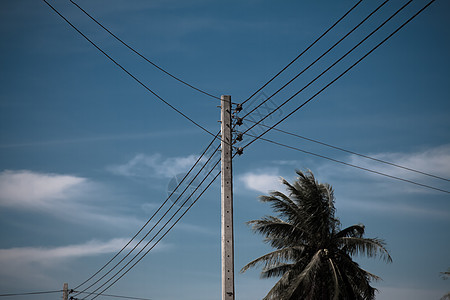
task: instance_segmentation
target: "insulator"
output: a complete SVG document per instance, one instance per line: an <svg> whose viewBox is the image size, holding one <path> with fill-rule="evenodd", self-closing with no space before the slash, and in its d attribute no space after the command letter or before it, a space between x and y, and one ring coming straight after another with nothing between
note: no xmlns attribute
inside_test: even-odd
<svg viewBox="0 0 450 300"><path fill-rule="evenodd" d="M237 142L238 141L242 141L243 139L243 133L238 133L236 137Z"/></svg>
<svg viewBox="0 0 450 300"><path fill-rule="evenodd" d="M236 106L235 111L238 112L242 111L242 104L236 104Z"/></svg>
<svg viewBox="0 0 450 300"><path fill-rule="evenodd" d="M236 154L241 155L243 154L243 148L242 147L238 147L236 150Z"/></svg>
<svg viewBox="0 0 450 300"><path fill-rule="evenodd" d="M243 123L243 118L238 118L240 117L236 118L236 125L241 126Z"/></svg>

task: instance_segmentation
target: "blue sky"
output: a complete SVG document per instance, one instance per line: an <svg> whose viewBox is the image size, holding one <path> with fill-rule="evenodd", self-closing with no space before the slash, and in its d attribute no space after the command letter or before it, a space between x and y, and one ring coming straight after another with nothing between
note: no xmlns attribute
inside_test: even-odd
<svg viewBox="0 0 450 300"><path fill-rule="evenodd" d="M131 238L166 198L174 177L187 171L211 140L210 136L162 103L105 57L71 28L42 1L3 0L0 5L0 293L59 290L66 281L72 288L94 273ZM436 1L428 9L311 102L280 125L281 129L347 149L450 179L450 83L449 1ZM157 64L190 83L215 95L231 94L233 102L242 102L302 51L349 9L356 1L211 1L159 1L79 0L79 4L120 37ZM383 281L373 283L381 292L376 299L439 299L450 287L438 274L450 267L450 198L448 194L373 174L258 140L246 149L244 154L234 160L236 270L270 249L244 223L271 213L270 209L258 201L258 196L280 187L279 177L295 180L295 169L312 170L319 182L329 182L335 189L337 213L344 227L360 222L366 225L367 236L384 238L393 258L392 265L373 259L356 258L365 269L382 277ZM220 299L220 183L216 182L162 241L107 293L158 299ZM148 64L113 39L68 1L50 1L56 8L82 31L156 93L211 132L219 131L219 101L187 88ZM264 123L270 125L281 119L357 60L428 2L416 0L364 44ZM381 164L277 132L270 132L267 138L338 160L449 191L449 182ZM244 112L269 96L322 53L374 9L380 2L364 1L343 22L244 107ZM265 109L273 108L302 87L360 40L407 1L392 0L341 44L269 102ZM236 294L239 299L261 299L275 281L259 279L259 269L236 275ZM60 299L60 294L33 297L39 299Z"/></svg>

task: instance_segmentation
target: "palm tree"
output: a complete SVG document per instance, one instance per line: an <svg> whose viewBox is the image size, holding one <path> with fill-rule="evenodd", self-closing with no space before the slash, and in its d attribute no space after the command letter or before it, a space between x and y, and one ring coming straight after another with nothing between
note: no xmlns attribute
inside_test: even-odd
<svg viewBox="0 0 450 300"><path fill-rule="evenodd" d="M450 268L448 268L447 271L443 272L440 273L442 278L442 279L447 280L450 276ZM446 294L440 299L443 300L450 300L450 292Z"/></svg>
<svg viewBox="0 0 450 300"><path fill-rule="evenodd" d="M369 257L379 256L389 263L393 261L385 247L384 241L377 238L363 238L365 227L361 224L351 226L341 230L340 220L335 217L334 194L331 185L318 183L310 171L304 173L297 170L298 178L292 185L283 179L282 183L286 186L289 196L277 191L271 192L269 196L261 196L261 201L269 203L278 216L266 216L261 219L248 222L254 231L265 236L265 241L272 246L275 250L252 261L242 268L241 273L260 264L264 267L261 273L262 278L281 277L264 299L290 300L305 299L374 299L376 289L370 286L370 280L379 280L379 277L364 270L352 259L353 255L365 255Z"/></svg>

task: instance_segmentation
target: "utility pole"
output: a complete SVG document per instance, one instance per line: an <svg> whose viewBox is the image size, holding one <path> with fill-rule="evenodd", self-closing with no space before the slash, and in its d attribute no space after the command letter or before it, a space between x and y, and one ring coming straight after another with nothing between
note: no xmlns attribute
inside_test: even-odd
<svg viewBox="0 0 450 300"><path fill-rule="evenodd" d="M68 283L64 283L63 288L63 300L68 300L68 293L69 295L68 291L69 293L68 288Z"/></svg>
<svg viewBox="0 0 450 300"><path fill-rule="evenodd" d="M231 112L231 96L222 94L221 99L221 232L222 266L222 300L235 300L234 275L234 248L233 244L234 239L233 228L233 202L232 157L232 135Z"/></svg>

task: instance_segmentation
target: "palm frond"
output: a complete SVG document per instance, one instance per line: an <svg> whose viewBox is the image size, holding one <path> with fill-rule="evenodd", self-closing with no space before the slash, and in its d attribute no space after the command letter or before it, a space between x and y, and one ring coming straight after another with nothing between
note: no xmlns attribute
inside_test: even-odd
<svg viewBox="0 0 450 300"><path fill-rule="evenodd" d="M381 277L378 276L365 270L361 268L360 267L361 271L365 274L365 276L371 280L379 281L382 280Z"/></svg>
<svg viewBox="0 0 450 300"><path fill-rule="evenodd" d="M447 271L441 272L440 273L441 278L445 280L447 280L450 276L450 268L448 268Z"/></svg>
<svg viewBox="0 0 450 300"><path fill-rule="evenodd" d="M323 250L318 250L313 256L310 260L307 266L303 269L301 273L294 278L293 278L288 290L287 289L286 295L289 296L285 299L290 299L295 292L305 283L307 285L314 281L317 271L320 267Z"/></svg>
<svg viewBox="0 0 450 300"><path fill-rule="evenodd" d="M361 224L357 224L357 225L350 226L338 232L335 236L336 238L345 237L362 237L364 234L365 230L365 226Z"/></svg>
<svg viewBox="0 0 450 300"><path fill-rule="evenodd" d="M287 299L285 296L287 286L288 287L290 283L291 272L295 269L291 269L291 270L286 272L280 279L272 288L263 299L264 300L274 300Z"/></svg>
<svg viewBox="0 0 450 300"><path fill-rule="evenodd" d="M287 271L291 270L294 265L295 264L289 263L283 263L285 264L280 264L276 266L265 268L262 271L260 275L261 278L265 278L278 277L284 275Z"/></svg>
<svg viewBox="0 0 450 300"><path fill-rule="evenodd" d="M364 255L368 257L374 257L379 256L387 262L392 262L392 258L389 253L385 247L385 244L383 240L376 238L367 238L351 237L345 236L338 238L339 242L343 246L343 250L351 255Z"/></svg>
<svg viewBox="0 0 450 300"><path fill-rule="evenodd" d="M285 262L294 260L298 255L304 251L304 247L300 246L290 247L277 250L273 251L258 258L252 261L243 267L240 271L242 274L250 268L255 267L263 263L265 269L266 268L271 267L283 264Z"/></svg>
<svg viewBox="0 0 450 300"><path fill-rule="evenodd" d="M310 235L296 226L281 219L271 216L267 216L261 219L250 221L246 223L251 226L253 231L265 236L265 242L270 243L273 247L277 248L281 248L284 246L293 246L300 243L311 236Z"/></svg>
<svg viewBox="0 0 450 300"><path fill-rule="evenodd" d="M339 285L340 287L339 281L340 283L340 276L338 268L335 264L331 258L328 258L328 264L332 273L333 277L334 289L333 296L333 300L338 300L339 298L340 290Z"/></svg>
<svg viewBox="0 0 450 300"><path fill-rule="evenodd" d="M294 201L284 194L280 192L276 191L270 193L270 196L260 196L260 201L270 203L271 207L283 217L289 220L295 220L299 213L299 208Z"/></svg>
<svg viewBox="0 0 450 300"><path fill-rule="evenodd" d="M353 261L349 255L343 254L339 263L340 267L345 273L346 288L347 298L351 297L354 295L359 295L360 298L366 300L371 300L375 299L375 293L377 290L370 285L370 281L373 279L379 280L380 278L362 269L357 263Z"/></svg>

